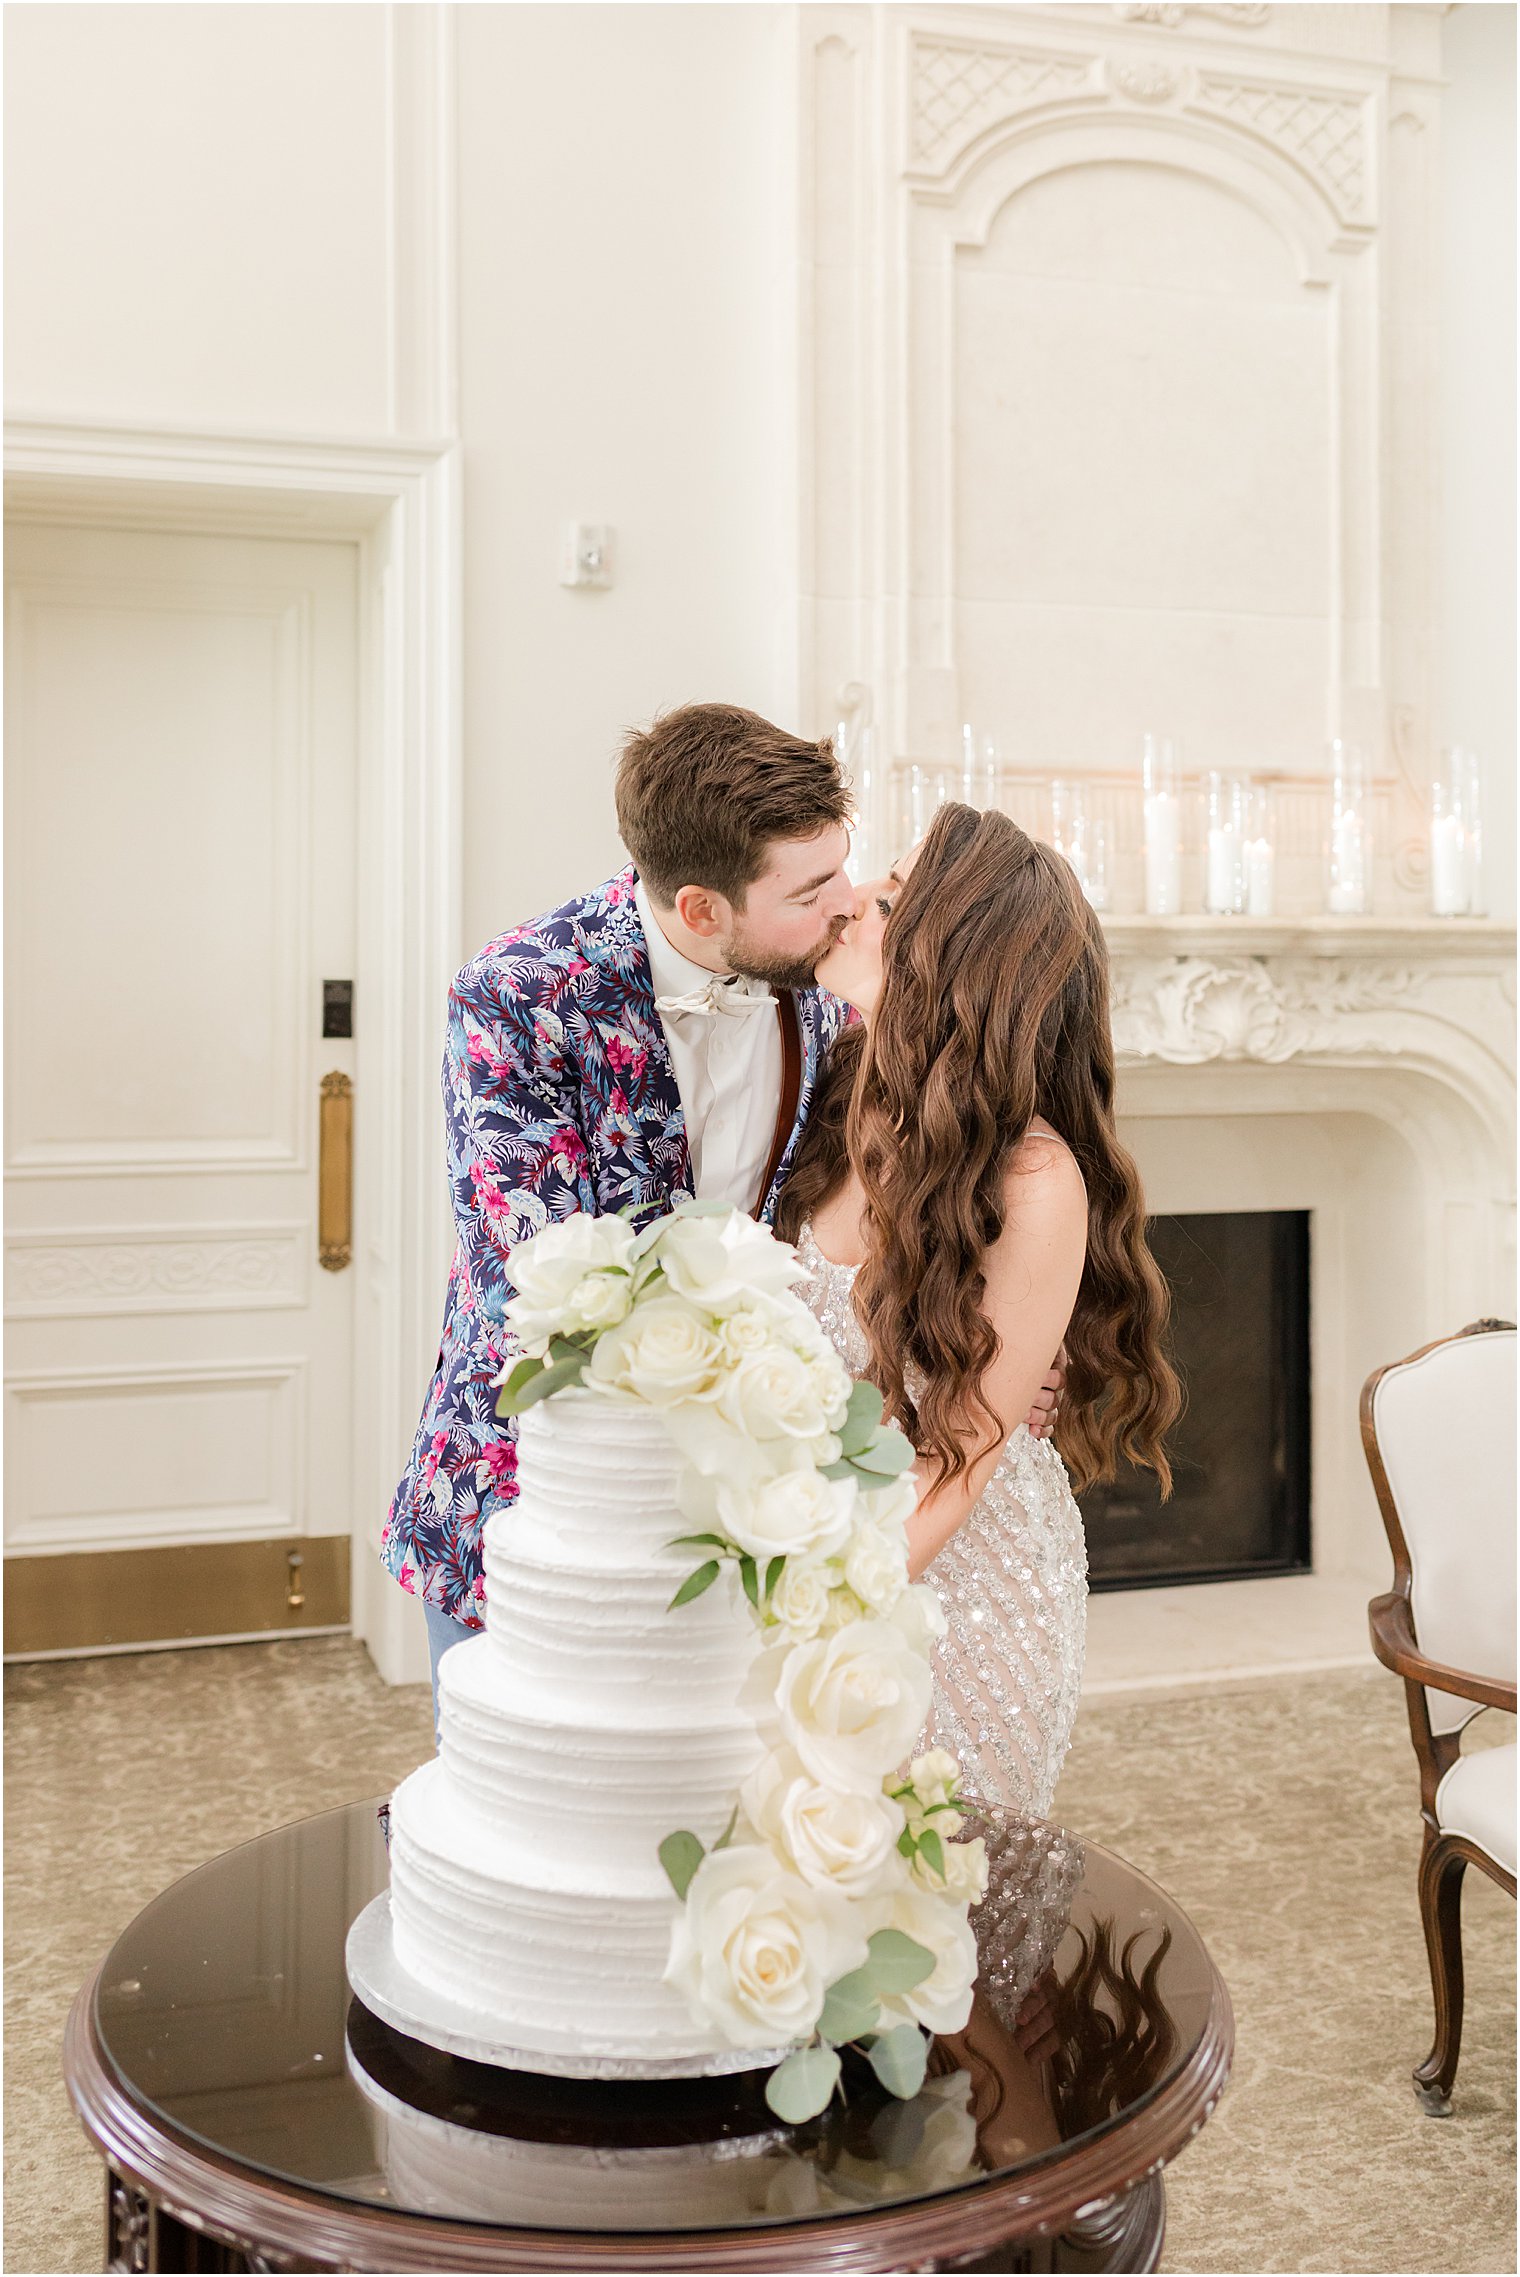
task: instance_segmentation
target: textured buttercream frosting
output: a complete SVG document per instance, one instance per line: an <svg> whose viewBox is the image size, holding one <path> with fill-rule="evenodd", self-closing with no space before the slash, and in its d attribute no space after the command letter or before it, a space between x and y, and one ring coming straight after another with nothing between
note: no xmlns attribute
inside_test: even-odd
<svg viewBox="0 0 1520 2277"><path fill-rule="evenodd" d="M730 1569L701 1597L672 1612L668 1602L700 1553L668 1547L685 1528L678 1507L681 1462L657 1412L576 1390L527 1411L519 1433L519 1500L485 1526L487 1630L439 1661L440 1754L405 1780L392 1799L390 1860L395 1957L422 1985L473 2007L483 2025L520 2050L685 2061L718 2046L662 1978L678 1903L657 1858L664 1836L686 1827L710 1845L726 1826L739 1787L763 1751L752 1720L737 1703L759 1639Z"/></svg>

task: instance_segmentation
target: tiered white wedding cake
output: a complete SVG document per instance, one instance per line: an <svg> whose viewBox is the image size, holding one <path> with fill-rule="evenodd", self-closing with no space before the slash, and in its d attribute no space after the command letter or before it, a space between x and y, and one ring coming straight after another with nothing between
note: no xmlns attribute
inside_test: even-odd
<svg viewBox="0 0 1520 2277"><path fill-rule="evenodd" d="M519 1435L519 1503L486 1527L486 1632L441 1659L439 1754L401 1784L391 1806L391 1899L396 1959L421 1983L474 2008L483 2028L522 2052L631 2058L651 2065L713 2053L713 2039L664 1975L678 1903L659 1857L660 1842L676 1827L720 1833L764 1748L739 1695L760 1641L734 1576L673 1616L666 1610L692 1559L667 1545L685 1529L678 1502L682 1462L659 1412L575 1389L524 1414Z"/></svg>
<svg viewBox="0 0 1520 2277"><path fill-rule="evenodd" d="M913 2096L925 2077L924 2032L964 2025L977 1961L967 1910L986 1886L983 1843L961 1840L954 1759L937 1748L908 1762L931 1705L931 1648L944 1623L932 1589L909 1586L905 1524L915 1504L908 1442L883 1420L880 1394L852 1380L794 1286L807 1275L790 1248L741 1214L688 1206L637 1233L621 1218L573 1218L517 1246L507 1321L525 1356L502 1378L502 1411L521 1414L518 1502L485 1527L487 1630L440 1661L440 1754L401 1784L390 1806L391 1892L356 1922L348 1949L354 1986L388 2023L459 2053L532 2070L617 2079L729 2071L781 2062L766 2089L772 2109L793 2121L822 2109L839 2082L839 2046L856 2042L892 2093Z"/></svg>

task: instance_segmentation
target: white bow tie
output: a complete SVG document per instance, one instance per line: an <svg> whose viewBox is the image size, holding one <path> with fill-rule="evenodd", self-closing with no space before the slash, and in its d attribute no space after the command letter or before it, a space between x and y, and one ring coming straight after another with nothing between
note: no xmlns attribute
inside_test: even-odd
<svg viewBox="0 0 1520 2277"><path fill-rule="evenodd" d="M657 996L654 1004L659 1013L726 1014L737 1017L772 1006L775 1000L767 984L739 975L725 978L715 975L702 987L686 993Z"/></svg>

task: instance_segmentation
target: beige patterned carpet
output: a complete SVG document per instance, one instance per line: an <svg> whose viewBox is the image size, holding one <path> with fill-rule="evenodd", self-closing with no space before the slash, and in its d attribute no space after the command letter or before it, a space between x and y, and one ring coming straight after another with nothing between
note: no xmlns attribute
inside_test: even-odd
<svg viewBox="0 0 1520 2277"><path fill-rule="evenodd" d="M1056 1815L1150 1871L1195 1918L1231 1988L1239 2027L1235 2079L1214 2119L1171 2171L1166 2269L1193 2272L1505 2272L1514 2270L1514 1904L1472 1872L1464 1905L1469 2017L1454 2117L1438 2123L1418 2112L1407 2074L1430 2040L1429 1989L1415 1905L1416 1783L1399 1684L1371 1666L1366 1672L1182 1696L1100 1701L1083 1709ZM294 1817L385 1790L431 1746L426 1695L385 1689L357 1644L333 1639L21 1666L6 1671L7 1995L5 2268L12 2272L85 2271L101 2267L101 2173L69 2109L58 2072L62 2028L72 1994L131 1916L165 1884L230 1845Z"/></svg>

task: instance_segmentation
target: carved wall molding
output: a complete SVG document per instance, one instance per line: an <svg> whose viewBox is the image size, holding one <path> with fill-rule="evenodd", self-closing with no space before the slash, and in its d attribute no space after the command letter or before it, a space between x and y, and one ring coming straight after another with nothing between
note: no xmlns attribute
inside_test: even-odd
<svg viewBox="0 0 1520 2277"><path fill-rule="evenodd" d="M1198 72L1192 108L1264 141L1302 167L1325 195L1339 219L1352 226L1369 226L1372 217L1368 99L1361 95L1211 71Z"/></svg>
<svg viewBox="0 0 1520 2277"><path fill-rule="evenodd" d="M1186 1066L1221 1060L1281 1063L1297 1057L1341 1050L1397 1053L1402 1047L1399 1033L1358 1020L1348 1029L1352 1017L1402 1007L1420 983L1419 969L1408 965L1184 957L1119 963L1114 972L1112 1011L1117 1055L1124 1060L1158 1060Z"/></svg>
<svg viewBox="0 0 1520 2277"><path fill-rule="evenodd" d="M1162 104L1176 97L1183 83L1182 75L1164 66L1146 62L1112 62L1107 66L1106 77L1114 92L1142 104Z"/></svg>
<svg viewBox="0 0 1520 2277"><path fill-rule="evenodd" d="M1230 0L1117 0L1112 12L1123 21L1143 23L1170 30L1181 28L1189 15L1210 19L1244 29L1256 29L1266 24L1272 8L1261 0L1239 0L1239 4L1230 4Z"/></svg>
<svg viewBox="0 0 1520 2277"><path fill-rule="evenodd" d="M909 161L912 168L941 174L984 129L1048 103L1101 92L1096 79L1096 57L1091 54L922 36L913 41L910 80Z"/></svg>
<svg viewBox="0 0 1520 2277"><path fill-rule="evenodd" d="M5 1247L5 1306L9 1318L63 1318L294 1307L306 1301L301 1242L310 1229L298 1222L264 1226L31 1232L8 1236Z"/></svg>

